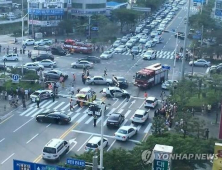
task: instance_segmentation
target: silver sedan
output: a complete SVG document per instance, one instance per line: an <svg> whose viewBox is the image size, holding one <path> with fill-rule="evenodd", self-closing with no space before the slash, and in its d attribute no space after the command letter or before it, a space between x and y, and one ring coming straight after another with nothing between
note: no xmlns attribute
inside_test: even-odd
<svg viewBox="0 0 222 170"><path fill-rule="evenodd" d="M189 64L190 66L194 65L192 66L199 66L206 67L210 67L211 66L211 62L207 61L204 59L199 59L195 61L190 61Z"/></svg>
<svg viewBox="0 0 222 170"><path fill-rule="evenodd" d="M34 50L36 50L49 51L50 50L50 46L44 45L35 45L34 48Z"/></svg>
<svg viewBox="0 0 222 170"><path fill-rule="evenodd" d="M76 62L71 63L71 67L74 68L85 68L83 67L88 68L93 68L94 64L88 61L81 60Z"/></svg>
<svg viewBox="0 0 222 170"><path fill-rule="evenodd" d="M96 76L92 77L91 78L89 77L87 78L86 83L88 84L92 84L92 85L96 84L101 85L111 85L113 83L112 80L113 79L107 79L101 76Z"/></svg>
<svg viewBox="0 0 222 170"><path fill-rule="evenodd" d="M38 62L34 62L44 66L45 67L54 67L52 68L56 67L56 62L53 61L48 59L43 60Z"/></svg>

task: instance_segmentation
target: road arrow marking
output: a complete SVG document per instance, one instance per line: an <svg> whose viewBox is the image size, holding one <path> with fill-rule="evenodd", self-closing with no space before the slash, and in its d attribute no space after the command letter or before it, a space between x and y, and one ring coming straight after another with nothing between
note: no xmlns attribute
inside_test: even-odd
<svg viewBox="0 0 222 170"><path fill-rule="evenodd" d="M130 105L129 108L131 108L131 107L136 101L137 100L133 100Z"/></svg>

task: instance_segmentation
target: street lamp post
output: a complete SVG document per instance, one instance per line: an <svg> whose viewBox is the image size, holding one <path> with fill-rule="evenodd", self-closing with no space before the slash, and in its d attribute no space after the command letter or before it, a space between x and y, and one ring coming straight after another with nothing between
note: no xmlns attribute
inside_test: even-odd
<svg viewBox="0 0 222 170"><path fill-rule="evenodd" d="M184 77L185 67L186 49L187 43L188 29L189 18L190 12L190 1L192 0L188 0L188 7L187 16L187 20L185 30L185 37L184 44L183 53L182 64L181 75L181 79L185 78Z"/></svg>
<svg viewBox="0 0 222 170"><path fill-rule="evenodd" d="M89 24L88 28L89 30L88 35L89 33L88 37L89 35L89 39L91 39L91 16L89 14L89 23L87 24Z"/></svg>
<svg viewBox="0 0 222 170"><path fill-rule="evenodd" d="M24 18L29 14L27 13L26 15L22 17L22 45L23 47L24 35ZM22 60L22 77L23 75L23 58ZM22 54L24 54L23 51L24 51L22 47Z"/></svg>
<svg viewBox="0 0 222 170"><path fill-rule="evenodd" d="M172 80L174 80L175 69L176 63L177 52L178 40L178 35L179 35L177 32L176 37L177 35L176 39L175 52L174 62L173 69Z"/></svg>
<svg viewBox="0 0 222 170"><path fill-rule="evenodd" d="M103 168L103 149L102 145L103 147L103 142L104 128L103 129L104 125L103 127L104 122L104 118L105 108L105 103L102 103L102 109L101 107L102 111L101 117L102 115L101 120L101 144L102 142L100 149L100 170L104 169Z"/></svg>

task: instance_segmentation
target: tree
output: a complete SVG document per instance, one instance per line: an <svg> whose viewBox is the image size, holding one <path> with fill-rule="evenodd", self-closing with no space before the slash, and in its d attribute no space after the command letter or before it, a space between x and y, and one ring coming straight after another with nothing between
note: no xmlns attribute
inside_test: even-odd
<svg viewBox="0 0 222 170"><path fill-rule="evenodd" d="M151 8L152 11L154 11L158 9L165 1L166 0L138 0L137 3L139 6L142 6Z"/></svg>
<svg viewBox="0 0 222 170"><path fill-rule="evenodd" d="M132 25L136 24L137 20L139 16L138 12L132 10L126 9L117 9L113 11L112 14L112 19L115 20L119 21L120 22L121 32L123 31L123 27L126 25Z"/></svg>
<svg viewBox="0 0 222 170"><path fill-rule="evenodd" d="M100 28L99 29L99 36L100 40L109 41L107 40L115 39L116 34L119 30L119 28L116 24L109 22L111 23L109 23L105 25Z"/></svg>
<svg viewBox="0 0 222 170"><path fill-rule="evenodd" d="M64 31L66 32L66 34L72 33L73 32L73 28L74 24L73 20L69 19L64 19L66 20L62 20L59 24L58 26Z"/></svg>
<svg viewBox="0 0 222 170"><path fill-rule="evenodd" d="M155 135L159 135L157 136L162 135L163 135L163 134L165 131L166 126L165 125L165 121L164 117L159 115L159 116L153 118L152 131L154 136Z"/></svg>

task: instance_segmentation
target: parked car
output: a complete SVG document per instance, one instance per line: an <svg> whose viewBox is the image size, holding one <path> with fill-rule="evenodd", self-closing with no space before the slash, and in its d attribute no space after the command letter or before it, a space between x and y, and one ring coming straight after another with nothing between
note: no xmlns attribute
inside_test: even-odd
<svg viewBox="0 0 222 170"><path fill-rule="evenodd" d="M113 44L114 49L115 48L119 46L120 44L121 46L121 41L120 40L116 40Z"/></svg>
<svg viewBox="0 0 222 170"><path fill-rule="evenodd" d="M125 116L119 113L114 113L112 114L108 117L106 125L108 126L106 127L120 127L123 122L124 122L125 118Z"/></svg>
<svg viewBox="0 0 222 170"><path fill-rule="evenodd" d="M32 61L41 61L42 60L49 59L53 61L54 61L54 56L49 54L39 54L41 55L33 56L31 57Z"/></svg>
<svg viewBox="0 0 222 170"><path fill-rule="evenodd" d="M124 89L128 88L128 83L126 79L124 77L114 76L112 80L114 85L120 88L120 89Z"/></svg>
<svg viewBox="0 0 222 170"><path fill-rule="evenodd" d="M19 54L8 54L4 56L3 55L3 60L6 61L18 61L19 60L18 55Z"/></svg>
<svg viewBox="0 0 222 170"><path fill-rule="evenodd" d="M35 44L35 40L33 39L27 39L23 41L23 45L27 45L26 46L30 45L34 45Z"/></svg>
<svg viewBox="0 0 222 170"><path fill-rule="evenodd" d="M129 37L125 36L123 37L122 37L121 41L122 43L126 43L129 39Z"/></svg>
<svg viewBox="0 0 222 170"><path fill-rule="evenodd" d="M130 40L126 43L126 47L131 48L134 46L135 42L131 40Z"/></svg>
<svg viewBox="0 0 222 170"><path fill-rule="evenodd" d="M65 56L67 53L63 48L59 47L53 47L51 48L51 52L54 56L55 55Z"/></svg>
<svg viewBox="0 0 222 170"><path fill-rule="evenodd" d="M103 96L108 97L113 97L118 98L116 97L130 98L130 95L126 90L122 89L118 88L120 87L111 87L107 88L104 88L101 92Z"/></svg>
<svg viewBox="0 0 222 170"><path fill-rule="evenodd" d="M145 44L149 39L149 38L145 36L146 37L141 37L139 41L139 43Z"/></svg>
<svg viewBox="0 0 222 170"><path fill-rule="evenodd" d="M51 70L44 72L44 76L47 81L50 80L56 80L54 79L59 80L60 77L63 76L64 76L64 80L68 79L68 74L62 72L58 70Z"/></svg>
<svg viewBox="0 0 222 170"><path fill-rule="evenodd" d="M104 51L100 56L101 59L108 59L113 57L113 52L111 51Z"/></svg>
<svg viewBox="0 0 222 170"><path fill-rule="evenodd" d="M162 41L162 37L161 36L157 36L153 38L153 42L157 44L161 43Z"/></svg>
<svg viewBox="0 0 222 170"><path fill-rule="evenodd" d="M51 112L46 112L40 113L36 115L36 120L37 122L46 123L64 124L66 124L70 123L71 119L71 117L66 114L62 112L54 111L49 111Z"/></svg>
<svg viewBox="0 0 222 170"><path fill-rule="evenodd" d="M146 111L148 110L137 109L134 114L131 118L132 123L145 123L149 117L149 111L151 110Z"/></svg>
<svg viewBox="0 0 222 170"><path fill-rule="evenodd" d="M117 140L126 141L128 140L133 136L137 134L137 130L136 127L128 126L123 126L121 127L120 127L114 135L115 135L115 139Z"/></svg>
<svg viewBox="0 0 222 170"><path fill-rule="evenodd" d="M52 44L52 40L47 39L44 39L37 41L33 44L36 45L51 45Z"/></svg>
<svg viewBox="0 0 222 170"><path fill-rule="evenodd" d="M176 80L169 80L165 81L163 84L162 82L161 88L165 90L169 90L171 88L176 88L176 87L178 83L178 81Z"/></svg>
<svg viewBox="0 0 222 170"><path fill-rule="evenodd" d="M88 68L93 68L94 66L95 65L91 62L83 60L79 61L71 63L71 67L74 68L83 68L84 67L90 69Z"/></svg>
<svg viewBox="0 0 222 170"><path fill-rule="evenodd" d="M56 67L56 62L53 61L48 59L43 60L38 62L35 63L37 63L44 66L45 67L49 67L53 68Z"/></svg>
<svg viewBox="0 0 222 170"><path fill-rule="evenodd" d="M210 67L211 66L211 62L207 61L204 59L199 59L195 61L190 61L189 64L190 66L194 65L192 66L199 66L206 67Z"/></svg>
<svg viewBox="0 0 222 170"><path fill-rule="evenodd" d="M39 71L40 70L44 70L44 66L38 63L28 63L24 64L24 67L29 69L33 69Z"/></svg>
<svg viewBox="0 0 222 170"><path fill-rule="evenodd" d="M34 48L34 50L36 50L49 51L50 50L50 46L44 45L35 45Z"/></svg>
<svg viewBox="0 0 222 170"><path fill-rule="evenodd" d="M152 96L148 97L147 97L145 101L144 107L147 108L153 108L154 109L158 104L158 99L155 97L150 97Z"/></svg>
<svg viewBox="0 0 222 170"><path fill-rule="evenodd" d="M32 102L36 102L36 98L38 97L40 101L42 101L46 99L48 99L52 97L53 93L51 90L38 90L36 91L30 95L30 98Z"/></svg>
<svg viewBox="0 0 222 170"><path fill-rule="evenodd" d="M95 76L93 77L87 77L86 82L86 84L90 84L95 85L95 84L102 85L111 85L113 83L112 80L113 79L109 79L102 77L104 76Z"/></svg>
<svg viewBox="0 0 222 170"><path fill-rule="evenodd" d="M102 142L101 141L101 137L95 136L93 136L86 144L85 148L85 152L93 152L97 151L101 149L101 147L104 148L108 146L108 140L107 138L103 138L103 142ZM101 142L102 144L101 146Z"/></svg>

